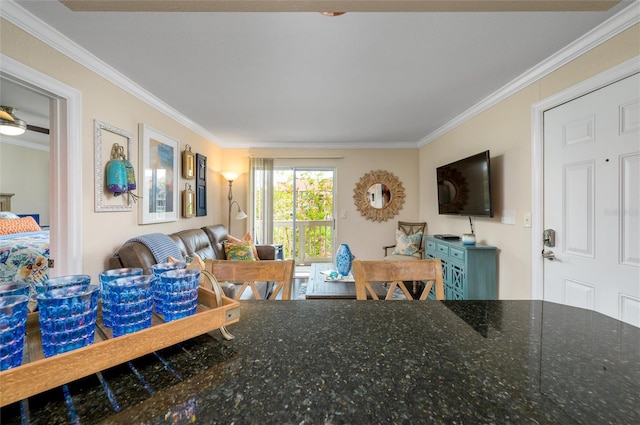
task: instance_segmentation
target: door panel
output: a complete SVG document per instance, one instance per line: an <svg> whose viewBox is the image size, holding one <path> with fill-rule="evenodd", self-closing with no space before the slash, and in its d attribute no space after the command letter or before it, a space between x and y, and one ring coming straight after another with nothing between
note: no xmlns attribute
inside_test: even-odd
<svg viewBox="0 0 640 425"><path fill-rule="evenodd" d="M594 189L594 165L593 161L574 164L565 165L563 179L564 185L563 189L564 197L563 219L565 252L571 254L585 257L594 258L594 203L595 198Z"/></svg>
<svg viewBox="0 0 640 425"><path fill-rule="evenodd" d="M545 249L554 253L555 260L549 259L544 260L544 299L551 301L595 310L640 327L640 77L636 74L618 82L544 112L544 228L556 230L556 246Z"/></svg>

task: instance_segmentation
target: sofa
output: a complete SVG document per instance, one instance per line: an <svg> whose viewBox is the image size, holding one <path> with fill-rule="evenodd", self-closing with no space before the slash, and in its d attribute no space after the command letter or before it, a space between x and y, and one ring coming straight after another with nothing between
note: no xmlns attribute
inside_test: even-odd
<svg viewBox="0 0 640 425"><path fill-rule="evenodd" d="M184 230L168 235L181 253L183 257L192 257L196 255L205 260L215 259L220 260L227 260L223 244L229 237L228 229L223 225L217 224L204 227ZM127 268L142 268L144 274L152 274L151 266L160 262L165 262L166 258L158 262L149 248L139 241L129 240L122 245L108 260L108 269ZM256 244L258 256L260 260L276 260L276 247L272 245L266 245ZM235 296L236 285L222 285L226 295L232 298ZM264 289L268 293L270 285L265 284Z"/></svg>

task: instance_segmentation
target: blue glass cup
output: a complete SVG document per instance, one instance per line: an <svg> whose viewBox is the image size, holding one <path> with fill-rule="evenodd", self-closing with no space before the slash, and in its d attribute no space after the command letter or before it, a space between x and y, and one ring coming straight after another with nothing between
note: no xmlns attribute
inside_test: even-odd
<svg viewBox="0 0 640 425"><path fill-rule="evenodd" d="M158 314L164 314L163 309L162 302L162 298L160 288L160 276L164 273L168 271L186 269L187 264L184 262L166 262L164 263L159 263L151 266L151 269L154 275L157 278L153 288L154 296L155 312Z"/></svg>
<svg viewBox="0 0 640 425"><path fill-rule="evenodd" d="M91 279L90 275L80 274L75 275L70 275L51 278L43 282L37 282L35 286L36 286L36 293L40 294L50 290L56 289L60 289L69 286L86 286L90 285Z"/></svg>
<svg viewBox="0 0 640 425"><path fill-rule="evenodd" d="M22 361L25 338L25 328L28 310L27 306L29 299L27 295L10 295L0 297L0 370L5 370L22 365Z"/></svg>
<svg viewBox="0 0 640 425"><path fill-rule="evenodd" d="M145 275L143 276L133 276L122 278L107 282L109 299L111 308L111 323L113 336L116 337L147 328L151 326L153 301L153 282L157 279L152 275Z"/></svg>
<svg viewBox="0 0 640 425"><path fill-rule="evenodd" d="M28 283L22 282L7 282L5 283L0 283L0 297L20 295L30 296L30 287Z"/></svg>
<svg viewBox="0 0 640 425"><path fill-rule="evenodd" d="M37 300L39 312L39 321L42 338L42 345L44 356L49 357L66 352L92 344L94 340L97 315L98 300L100 289L98 285L76 285L46 291L37 295Z"/></svg>
<svg viewBox="0 0 640 425"><path fill-rule="evenodd" d="M121 278L135 276L141 276L143 271L142 268L121 268L117 269L111 269L99 273L99 277L101 292L101 306L102 322L105 327L112 327L111 311L110 300L108 294L109 287L108 289L107 283Z"/></svg>
<svg viewBox="0 0 640 425"><path fill-rule="evenodd" d="M165 272L160 275L159 289L162 300L163 316L166 322L175 320L195 314L197 305L200 270L182 269Z"/></svg>

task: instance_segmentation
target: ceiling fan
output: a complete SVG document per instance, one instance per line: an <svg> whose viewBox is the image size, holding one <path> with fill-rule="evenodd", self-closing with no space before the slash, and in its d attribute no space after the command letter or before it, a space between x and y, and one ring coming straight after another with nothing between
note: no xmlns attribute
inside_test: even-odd
<svg viewBox="0 0 640 425"><path fill-rule="evenodd" d="M6 106L0 106L0 134L12 136L17 136L23 134L26 130L45 134L49 134L49 129L46 128L28 124L23 120L19 118L15 115L16 110L14 107Z"/></svg>

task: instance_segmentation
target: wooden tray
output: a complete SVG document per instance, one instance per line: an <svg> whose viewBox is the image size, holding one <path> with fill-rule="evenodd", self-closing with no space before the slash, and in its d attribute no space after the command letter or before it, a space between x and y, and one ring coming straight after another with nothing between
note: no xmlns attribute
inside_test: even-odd
<svg viewBox="0 0 640 425"><path fill-rule="evenodd" d="M208 332L239 321L240 303L222 295L222 307L217 307L218 303L215 292L200 286L198 297L198 305L196 315L165 323L160 316L153 315L152 327L137 332L113 338L111 330L103 326L100 314L97 323L94 344L44 359L37 312L28 315L23 361L21 366L0 372L0 406L4 406L67 383L167 347Z"/></svg>

